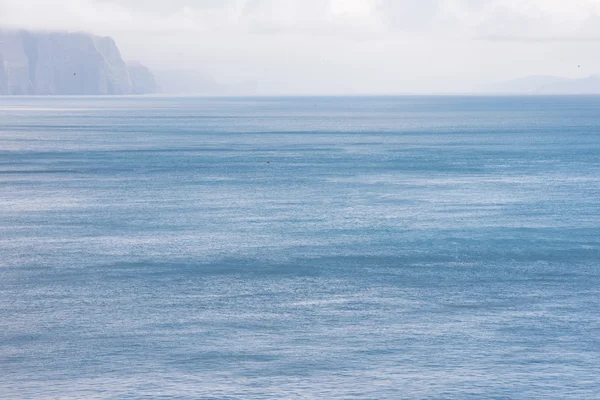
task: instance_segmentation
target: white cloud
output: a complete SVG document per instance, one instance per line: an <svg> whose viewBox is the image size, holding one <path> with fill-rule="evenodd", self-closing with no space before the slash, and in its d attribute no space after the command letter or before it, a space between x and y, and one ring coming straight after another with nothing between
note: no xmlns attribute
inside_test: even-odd
<svg viewBox="0 0 600 400"><path fill-rule="evenodd" d="M79 30L83 29L112 32L143 31L148 32L226 30L242 32L255 29L257 25L287 29L296 33L304 28L306 34L316 27L324 25L331 27L328 31L332 33L336 29L365 31L365 27L376 30L388 29L388 33L406 31L424 34L446 34L448 29L474 33L493 31L497 34L510 34L524 29L525 21L534 23L527 31L543 34L557 34L576 31L590 18L600 14L600 0L353 0L170 0L0 0L0 25L34 28Z"/></svg>

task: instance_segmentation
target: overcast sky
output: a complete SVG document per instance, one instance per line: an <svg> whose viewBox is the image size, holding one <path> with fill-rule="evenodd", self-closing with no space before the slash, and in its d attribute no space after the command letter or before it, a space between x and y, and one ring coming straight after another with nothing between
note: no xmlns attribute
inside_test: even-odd
<svg viewBox="0 0 600 400"><path fill-rule="evenodd" d="M0 0L0 25L36 29L83 30L114 37L126 59L141 61L154 69L175 69L198 70L222 82L258 80L260 92L267 94L464 92L481 83L541 74L577 77L600 73L600 0Z"/></svg>

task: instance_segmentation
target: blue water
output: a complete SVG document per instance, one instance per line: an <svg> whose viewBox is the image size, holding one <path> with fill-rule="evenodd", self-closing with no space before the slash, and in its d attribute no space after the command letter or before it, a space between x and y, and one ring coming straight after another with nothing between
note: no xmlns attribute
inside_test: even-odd
<svg viewBox="0 0 600 400"><path fill-rule="evenodd" d="M600 387L600 97L446 97L206 99L189 98L24 98L0 98L0 398L75 399L87 398L272 399L598 399Z"/></svg>

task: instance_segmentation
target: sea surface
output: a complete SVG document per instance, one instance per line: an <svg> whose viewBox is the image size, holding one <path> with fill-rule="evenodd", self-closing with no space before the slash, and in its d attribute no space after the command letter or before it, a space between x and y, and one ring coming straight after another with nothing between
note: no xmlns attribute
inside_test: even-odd
<svg viewBox="0 0 600 400"><path fill-rule="evenodd" d="M380 97L350 98L0 97L0 399L598 399L600 395L600 97Z"/></svg>

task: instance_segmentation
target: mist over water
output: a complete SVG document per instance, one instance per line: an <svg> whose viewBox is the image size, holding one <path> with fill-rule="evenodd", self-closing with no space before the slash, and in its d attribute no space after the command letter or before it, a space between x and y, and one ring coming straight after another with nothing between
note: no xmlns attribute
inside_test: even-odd
<svg viewBox="0 0 600 400"><path fill-rule="evenodd" d="M519 398L594 399L600 390L600 291L600 97L533 97L199 98L25 97L0 100L0 398L261 398Z"/></svg>

